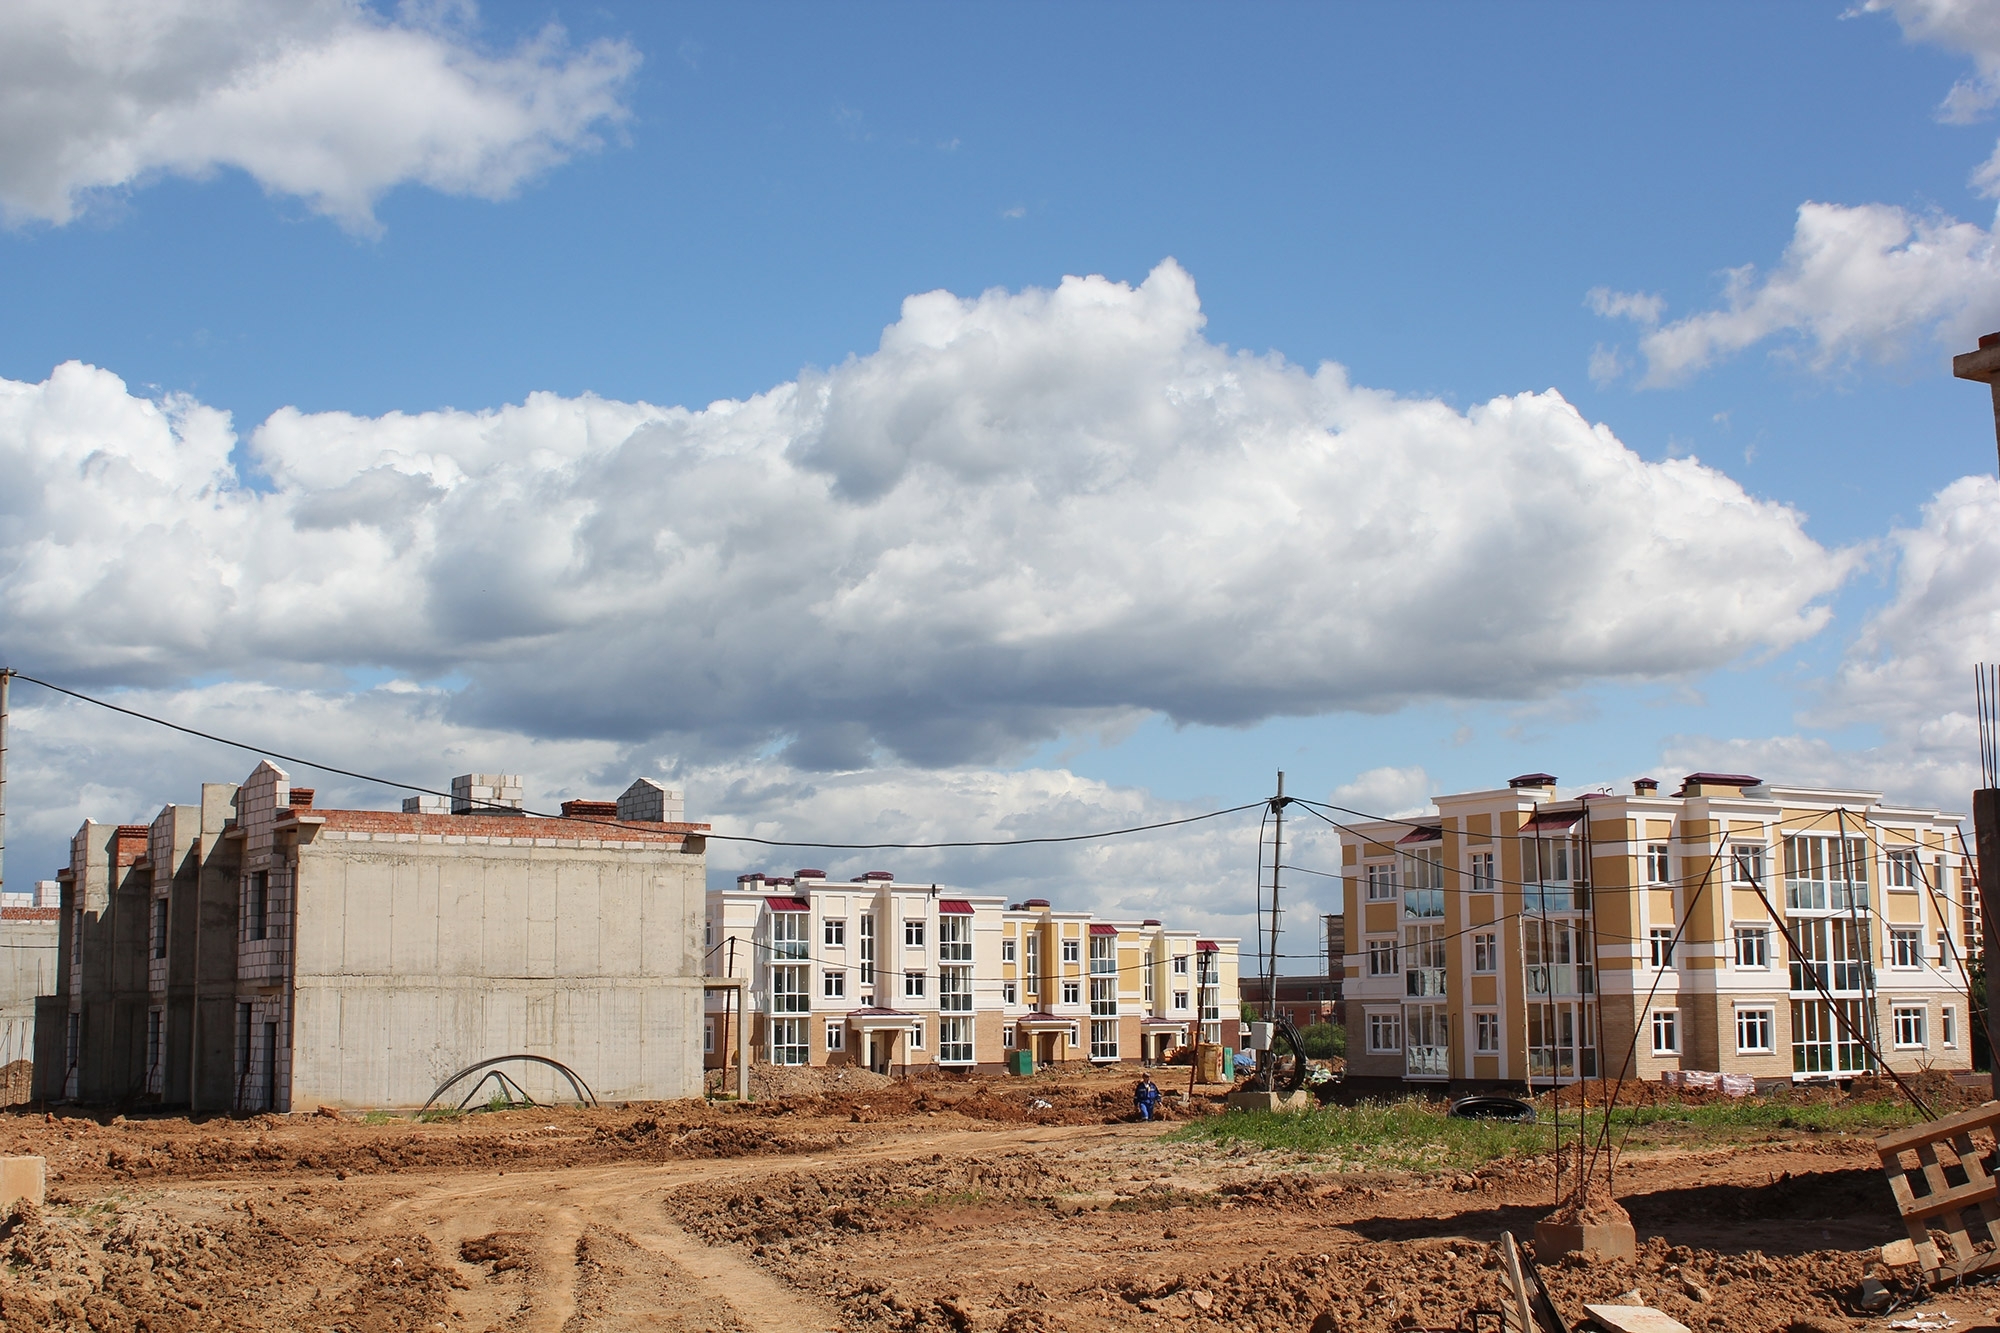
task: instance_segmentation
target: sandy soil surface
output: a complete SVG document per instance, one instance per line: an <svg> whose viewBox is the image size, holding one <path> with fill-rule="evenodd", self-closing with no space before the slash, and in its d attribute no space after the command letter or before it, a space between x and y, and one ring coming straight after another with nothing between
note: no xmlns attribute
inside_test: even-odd
<svg viewBox="0 0 2000 1333"><path fill-rule="evenodd" d="M1501 1287L1493 1243L1504 1229L1524 1237L1554 1201L1550 1159L1508 1160L1471 1173L1336 1172L1296 1154L1169 1142L1167 1125L1127 1123L1129 1080L1075 1078L912 1087L870 1077L820 1093L806 1083L753 1105L674 1103L616 1109L511 1111L428 1125L316 1115L214 1121L0 1115L0 1152L48 1156L50 1203L0 1228L0 1327L111 1330L702 1330L943 1330L1017 1333L1151 1328L1377 1330L1471 1327L1470 1311L1495 1308ZM1778 1331L1883 1327L1848 1306L1879 1245L1901 1233L1866 1138L1802 1134L1721 1149L1653 1149L1627 1158L1616 1187L1642 1238L1637 1263L1547 1265L1545 1275L1565 1313L1632 1291L1697 1330ZM1957 1316L1956 1332L1986 1325L2000 1287L1923 1301Z"/></svg>

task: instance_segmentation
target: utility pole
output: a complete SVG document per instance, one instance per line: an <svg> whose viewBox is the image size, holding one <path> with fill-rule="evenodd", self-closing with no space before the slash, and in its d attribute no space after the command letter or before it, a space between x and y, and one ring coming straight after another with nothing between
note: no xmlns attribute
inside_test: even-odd
<svg viewBox="0 0 2000 1333"><path fill-rule="evenodd" d="M2000 455L2000 333L1990 333L1980 337L1976 351L1956 355L1953 359L1953 373L1955 377L1988 384L1992 392L1996 438L1996 452Z"/></svg>
<svg viewBox="0 0 2000 1333"><path fill-rule="evenodd" d="M5 880L4 866L5 850L5 807L7 740L11 680L14 673L9 669L0 668L0 890L4 890Z"/></svg>
<svg viewBox="0 0 2000 1333"><path fill-rule="evenodd" d="M1266 1009L1262 1017L1267 1024L1275 1021L1276 1007L1277 948L1280 924L1280 866L1282 858L1282 839L1283 809L1288 803L1284 795L1284 774L1281 769L1277 774L1276 794L1271 803L1274 819L1274 832L1271 892L1272 896L1267 959Z"/></svg>

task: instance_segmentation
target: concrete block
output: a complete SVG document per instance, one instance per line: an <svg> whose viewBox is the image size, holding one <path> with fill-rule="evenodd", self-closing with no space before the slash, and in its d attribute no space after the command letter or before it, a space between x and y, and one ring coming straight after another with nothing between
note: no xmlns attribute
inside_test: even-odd
<svg viewBox="0 0 2000 1333"><path fill-rule="evenodd" d="M1536 1224L1534 1236L1537 1261L1546 1262L1566 1253L1579 1253L1588 1258L1612 1258L1633 1259L1636 1254L1636 1234L1630 1222L1571 1224L1543 1221Z"/></svg>
<svg viewBox="0 0 2000 1333"><path fill-rule="evenodd" d="M38 1207L46 1202L46 1158L39 1156L0 1156L0 1214L10 1210L19 1202L29 1202Z"/></svg>
<svg viewBox="0 0 2000 1333"><path fill-rule="evenodd" d="M1316 1103L1312 1095L1304 1090L1289 1093L1246 1089L1241 1089L1229 1094L1225 1101L1229 1109L1276 1111L1301 1111L1313 1108Z"/></svg>

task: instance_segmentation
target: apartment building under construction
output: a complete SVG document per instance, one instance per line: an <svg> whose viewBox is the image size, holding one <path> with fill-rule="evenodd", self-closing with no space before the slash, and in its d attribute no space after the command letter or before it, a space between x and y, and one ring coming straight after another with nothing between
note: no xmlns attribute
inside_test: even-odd
<svg viewBox="0 0 2000 1333"><path fill-rule="evenodd" d="M1426 817L1359 822L1342 830L1349 1077L1461 1084L1553 1084L1603 1076L1657 1079L1670 1069L1733 1072L1772 1082L1845 1079L1883 1065L1898 1071L1971 1068L1966 957L1977 949L1959 814L1890 805L1876 792L1778 786L1741 774L1691 773L1671 795L1643 779L1628 793L1557 799L1553 775L1516 776L1505 788L1435 797Z"/></svg>
<svg viewBox="0 0 2000 1333"><path fill-rule="evenodd" d="M1105 920L1084 911L1058 911L1042 898L1009 904L1004 898L899 881L880 870L841 882L813 868L785 876L750 874L708 894L706 945L709 976L744 978L746 1017L731 991L710 992L704 1038L710 1066L733 1064L736 1040L747 1030L754 1060L776 1064L867 1067L885 1072L919 1067L998 1068L1023 1057L1037 1064L1154 1060L1194 1042L1233 1044L1237 1038L1237 941L1168 927L1157 920Z"/></svg>

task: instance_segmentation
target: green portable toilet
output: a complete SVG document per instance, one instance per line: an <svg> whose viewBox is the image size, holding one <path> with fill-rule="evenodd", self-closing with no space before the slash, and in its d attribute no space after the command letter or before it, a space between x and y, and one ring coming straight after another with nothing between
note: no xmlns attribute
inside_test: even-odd
<svg viewBox="0 0 2000 1333"><path fill-rule="evenodd" d="M1221 1071L1223 1082L1233 1082L1235 1075L1233 1050L1225 1046L1221 1053Z"/></svg>
<svg viewBox="0 0 2000 1333"><path fill-rule="evenodd" d="M1034 1073L1034 1059L1032 1051L1028 1049L1018 1049L1008 1053L1007 1064L1010 1073L1019 1076L1028 1076Z"/></svg>

